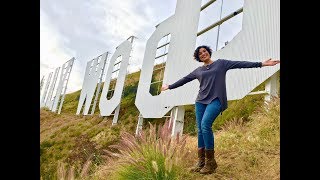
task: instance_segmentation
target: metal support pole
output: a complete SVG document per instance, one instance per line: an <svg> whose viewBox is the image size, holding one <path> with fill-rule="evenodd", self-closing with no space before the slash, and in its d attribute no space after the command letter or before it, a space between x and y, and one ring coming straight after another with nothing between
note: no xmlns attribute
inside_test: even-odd
<svg viewBox="0 0 320 180"><path fill-rule="evenodd" d="M279 71L278 71L272 75L266 82L265 86L265 90L267 93L265 96L265 101L266 103L271 102L269 101L273 98L271 97L278 97L278 89Z"/></svg>
<svg viewBox="0 0 320 180"><path fill-rule="evenodd" d="M222 23L235 16L242 12L243 12L243 8L241 8L236 11L223 18L219 21L205 28L199 32L198 31L197 36L199 36L204 33L217 26L222 24Z"/></svg>
<svg viewBox="0 0 320 180"><path fill-rule="evenodd" d="M201 11L208 7L210 5L217 0L210 0L210 1L206 3L206 4L201 7Z"/></svg>
<svg viewBox="0 0 320 180"><path fill-rule="evenodd" d="M170 123L169 121L170 125L173 120L172 130L172 134L171 135L174 139L179 132L179 136L181 136L183 132L184 120L185 109L184 106L176 106L171 110L171 114Z"/></svg>
<svg viewBox="0 0 320 180"><path fill-rule="evenodd" d="M138 121L135 134L138 135L139 135L139 132L141 132L143 124L143 118L141 112L138 117Z"/></svg>
<svg viewBox="0 0 320 180"><path fill-rule="evenodd" d="M120 102L119 104L115 110L113 119L112 126L116 124L117 124L119 114L120 108Z"/></svg>
<svg viewBox="0 0 320 180"><path fill-rule="evenodd" d="M216 52L218 49L218 42L219 38L220 26L222 24L219 24L218 27L217 37L216 42ZM220 13L219 21L221 21L222 12L223 8L223 0L221 0L221 4Z"/></svg>

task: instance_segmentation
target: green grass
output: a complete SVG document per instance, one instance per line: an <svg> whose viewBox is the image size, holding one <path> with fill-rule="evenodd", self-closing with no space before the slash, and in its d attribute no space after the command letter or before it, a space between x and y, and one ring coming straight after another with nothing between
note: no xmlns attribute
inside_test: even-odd
<svg viewBox="0 0 320 180"><path fill-rule="evenodd" d="M75 115L81 90L66 95L60 116L45 109L41 109L40 118L40 174L43 179L56 179L59 162L65 163L69 166L75 163L75 177L78 178L82 168L85 164L86 160L93 155L97 156L96 160L92 159L93 163L92 166L97 167L104 163L102 156L103 152L108 146L118 143L123 132L134 133L136 128L139 112L134 104L140 72L127 75L123 95L120 106L120 112L117 126L111 126L112 117L99 117L98 112L99 112L98 101L95 115L91 116ZM228 109L218 116L213 125L214 132L222 130L225 124L232 122L236 119L241 119L245 123L250 123L250 117L263 105L263 95L255 95L251 96L247 96L240 100L230 101ZM184 134L188 134L191 137L196 137L197 131L195 118L194 105L187 105L185 108L185 113ZM261 128L257 133L259 137L264 137L265 144L259 144L259 146L265 146L269 143L275 143L271 137L275 136L274 131L278 126L267 126ZM154 117L149 119L144 119L143 129L149 130L148 122L157 125L165 123L165 118L154 119ZM242 134L230 129L231 137L243 138ZM238 141L225 142L226 148L231 146ZM264 82L254 90L262 90ZM250 162L255 164L255 159L251 157ZM159 157L158 165L161 166L161 157ZM227 172L228 166L223 170ZM92 169L89 174L94 173ZM258 159L256 163L259 163L259 157ZM80 149L88 149L86 151Z"/></svg>

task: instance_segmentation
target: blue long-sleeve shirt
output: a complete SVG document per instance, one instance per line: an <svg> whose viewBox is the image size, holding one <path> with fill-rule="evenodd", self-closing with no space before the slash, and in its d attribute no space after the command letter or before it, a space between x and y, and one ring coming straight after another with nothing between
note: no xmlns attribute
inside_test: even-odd
<svg viewBox="0 0 320 180"><path fill-rule="evenodd" d="M249 68L262 67L262 62L237 61L234 61L222 59L219 59L210 64L206 66L201 66L192 71L191 73L177 81L169 86L169 89L174 89L183 85L195 79L198 79L200 83L200 87L198 95L196 101L204 104L208 104L212 102L215 98L219 98L221 105L221 112L225 110L228 106L227 103L226 82L225 77L226 79L226 72L231 69L242 68Z"/></svg>

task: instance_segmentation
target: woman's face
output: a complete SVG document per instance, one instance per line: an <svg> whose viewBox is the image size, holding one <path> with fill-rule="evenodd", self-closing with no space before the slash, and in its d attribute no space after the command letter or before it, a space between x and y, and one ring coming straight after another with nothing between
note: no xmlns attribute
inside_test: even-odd
<svg viewBox="0 0 320 180"><path fill-rule="evenodd" d="M200 48L199 51L198 56L199 54L199 57L202 62L206 61L210 59L210 55L208 51L204 48Z"/></svg>

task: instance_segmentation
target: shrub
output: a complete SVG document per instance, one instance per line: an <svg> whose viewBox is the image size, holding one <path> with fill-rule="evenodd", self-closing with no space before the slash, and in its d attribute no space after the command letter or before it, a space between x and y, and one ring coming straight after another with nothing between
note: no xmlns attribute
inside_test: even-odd
<svg viewBox="0 0 320 180"><path fill-rule="evenodd" d="M184 173L182 167L182 161L189 153L185 150L186 136L180 136L179 134L174 138L171 137L172 125L167 120L162 127L160 124L158 127L158 131L156 131L156 127L149 123L150 128L147 134L142 130L136 137L128 133L123 133L118 144L109 146L110 150L104 150L107 154L106 158L110 161L115 160L117 165L113 167L112 179L177 179L179 175Z"/></svg>

